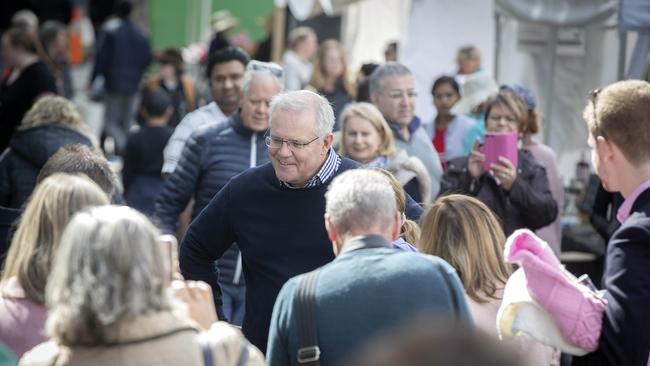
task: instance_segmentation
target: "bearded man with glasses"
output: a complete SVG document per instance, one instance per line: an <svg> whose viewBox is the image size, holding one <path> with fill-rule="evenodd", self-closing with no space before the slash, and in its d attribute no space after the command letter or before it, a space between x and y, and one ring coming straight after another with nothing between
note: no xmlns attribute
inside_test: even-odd
<svg viewBox="0 0 650 366"><path fill-rule="evenodd" d="M213 286L217 307L221 305L219 286L213 275L212 262L220 257L233 242L237 242L242 253L244 277L246 281L246 311L243 323L243 330L247 338L264 352L266 346L272 309L279 290L289 278L312 270L334 260L334 254L323 223L325 208L325 193L332 179L345 170L356 168L358 164L337 154L332 148L334 113L327 100L315 93L303 90L282 94L274 98L269 109L269 130L265 138L269 153L270 163L250 169L234 177L210 202L189 227L180 249L180 265L183 276L187 279L203 280ZM406 215L417 220L423 210L411 199Z"/></svg>

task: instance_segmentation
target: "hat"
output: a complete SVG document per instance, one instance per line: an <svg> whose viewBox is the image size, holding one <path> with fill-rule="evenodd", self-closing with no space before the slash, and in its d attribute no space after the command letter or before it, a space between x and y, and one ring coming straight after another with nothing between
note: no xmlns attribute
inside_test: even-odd
<svg viewBox="0 0 650 366"><path fill-rule="evenodd" d="M519 95L525 103L529 111L533 111L536 106L536 100L533 92L528 88L524 86L517 84L511 85L502 85L500 90L509 90Z"/></svg>
<svg viewBox="0 0 650 366"><path fill-rule="evenodd" d="M211 22L213 31L218 32L222 32L232 28L238 25L238 19L231 14L229 10L220 10L215 12L212 16L212 20Z"/></svg>
<svg viewBox="0 0 650 366"><path fill-rule="evenodd" d="M171 99L169 95L162 89L158 88L153 90L147 90L143 93L142 102L142 106L149 116L156 117L162 116L166 112L167 108L171 106Z"/></svg>
<svg viewBox="0 0 650 366"><path fill-rule="evenodd" d="M484 72L477 72L467 77L465 82L462 87L461 99L452 107L451 112L454 114L470 114L474 108L486 100L491 95L498 93L499 87L497 83L492 76Z"/></svg>

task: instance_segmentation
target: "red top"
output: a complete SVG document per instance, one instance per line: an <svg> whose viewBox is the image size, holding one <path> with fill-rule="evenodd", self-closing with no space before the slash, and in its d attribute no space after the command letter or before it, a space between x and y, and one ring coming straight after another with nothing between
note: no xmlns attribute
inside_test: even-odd
<svg viewBox="0 0 650 366"><path fill-rule="evenodd" d="M436 128L434 139L432 140L435 150L437 151L441 161L443 163L443 167L444 167L445 157L444 159L445 145L445 139L446 129L440 129Z"/></svg>

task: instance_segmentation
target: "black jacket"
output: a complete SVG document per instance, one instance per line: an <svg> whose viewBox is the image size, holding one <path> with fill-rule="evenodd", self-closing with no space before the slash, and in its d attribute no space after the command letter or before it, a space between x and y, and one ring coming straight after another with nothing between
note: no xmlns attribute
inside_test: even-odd
<svg viewBox="0 0 650 366"><path fill-rule="evenodd" d="M16 132L10 143L9 147L0 156L0 206L15 208L20 208L29 196L34 188L40 170L49 158L61 147L68 144L81 144L92 146L91 140L86 136L70 128L56 123L37 126Z"/></svg>
<svg viewBox="0 0 650 366"><path fill-rule="evenodd" d="M558 213L558 208L550 190L545 168L533 158L532 154L525 150L519 150L519 162L517 170L518 175L509 193L501 188L490 174L484 174L477 179L472 178L468 170L468 157L461 157L447 161L446 170L441 183L441 195L457 193L475 196L489 207L500 221L506 236L511 234L515 229L524 228L535 230L548 225L555 220Z"/></svg>
<svg viewBox="0 0 650 366"><path fill-rule="evenodd" d="M223 123L207 125L193 133L184 149L177 167L172 175L165 183L156 203L155 215L162 230L168 234L176 231L178 217L193 196L194 200L192 215L193 220L231 178L251 167L263 164L269 161L267 150L264 140L264 132L254 132L243 125L237 111ZM225 283L243 284L240 274L236 276L239 251L234 244L219 261L218 267L220 280Z"/></svg>

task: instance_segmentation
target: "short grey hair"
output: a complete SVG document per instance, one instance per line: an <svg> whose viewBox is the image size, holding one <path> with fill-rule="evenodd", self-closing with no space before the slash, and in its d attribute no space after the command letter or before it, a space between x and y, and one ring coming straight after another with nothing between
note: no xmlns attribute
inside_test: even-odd
<svg viewBox="0 0 650 366"><path fill-rule="evenodd" d="M301 113L310 108L314 112L316 124L314 130L315 136L322 137L333 131L335 119L333 110L327 99L320 95L311 91L305 90L298 90L280 94L274 97L269 108L269 124L272 128L275 118L275 114L276 110L281 111L297 113Z"/></svg>
<svg viewBox="0 0 650 366"><path fill-rule="evenodd" d="M242 83L242 90L245 96L247 96L250 89L250 85L257 76L264 75L270 76L276 84L279 92L284 91L284 69L276 63L251 60L247 66Z"/></svg>
<svg viewBox="0 0 650 366"><path fill-rule="evenodd" d="M354 229L369 229L377 227L389 227L393 224L397 210L395 195L394 191L387 178L379 172L367 169L354 169L346 171L335 178L330 185L326 194L326 213L336 229L340 233L346 233Z"/></svg>
<svg viewBox="0 0 650 366"><path fill-rule="evenodd" d="M46 302L50 311L46 329L48 335L64 345L101 345L106 343L124 320L149 313L171 309L171 303L166 291L169 282L163 254L158 241L158 231L146 217L133 209L123 206L101 206L79 213L73 217L63 234L46 290Z"/></svg>
<svg viewBox="0 0 650 366"><path fill-rule="evenodd" d="M402 76L407 75L412 76L411 71L407 67L400 63L394 62L389 62L385 64L380 66L370 75L369 82L369 95L378 94L383 92L384 84L384 79L391 76Z"/></svg>

